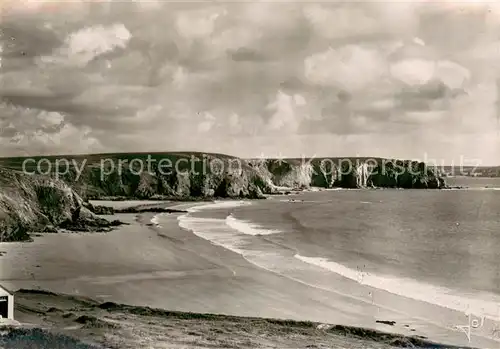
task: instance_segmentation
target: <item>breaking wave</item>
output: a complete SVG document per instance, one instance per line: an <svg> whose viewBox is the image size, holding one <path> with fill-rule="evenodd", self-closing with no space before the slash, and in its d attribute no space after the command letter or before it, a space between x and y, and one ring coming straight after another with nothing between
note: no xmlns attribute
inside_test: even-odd
<svg viewBox="0 0 500 349"><path fill-rule="evenodd" d="M442 287L420 282L416 280L362 272L321 257L307 257L300 254L296 250L276 243L268 238L274 234L285 233L278 230L264 229L257 224L238 219L230 213L225 219L197 217L190 214L210 209L237 207L251 203L242 202L222 202L194 207L188 210L189 213L178 217L179 226L212 243L238 254L251 263L258 267L278 274L309 286L338 293L336 289L326 285L322 285L320 280L316 281L306 281L295 272L300 271L322 274L326 271L354 281L360 284L388 292L400 296L477 316L481 316L499 322L500 310L500 304L499 299L482 299L469 295L463 295L458 292Z"/></svg>
<svg viewBox="0 0 500 349"><path fill-rule="evenodd" d="M477 316L483 316L492 320L498 321L500 314L500 304L497 300L493 301L471 298L456 294L451 290L446 288L428 284L411 279L400 278L385 276L362 272L347 267L343 265L329 260L325 258L313 257L307 257L296 254L295 258L309 264L314 265L340 275L346 278L356 281L361 284L389 292L393 294L436 305L468 314L473 314Z"/></svg>

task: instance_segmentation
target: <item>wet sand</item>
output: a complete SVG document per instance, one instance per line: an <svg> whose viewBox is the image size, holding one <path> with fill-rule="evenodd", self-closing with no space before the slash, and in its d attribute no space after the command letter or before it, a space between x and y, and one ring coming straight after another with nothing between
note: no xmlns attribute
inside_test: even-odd
<svg viewBox="0 0 500 349"><path fill-rule="evenodd" d="M414 301L380 291L374 290L339 277L329 290L312 287L253 266L237 254L213 245L178 227L175 213L171 214L167 224L162 223L162 227L151 226L150 221L154 214L122 214L111 216L130 224L111 232L86 234L45 234L35 238L33 243L0 243L0 251L6 252L0 258L0 283L6 287L15 290L21 288L40 288L62 293L93 297L99 300L182 311L304 320L372 328L383 331L411 335L419 335L441 343L489 348L496 348L499 344L473 334L470 344L465 334L451 328L455 325L467 325L467 319L464 315L425 303ZM167 203L176 208L186 208L194 204ZM393 326L376 321L396 321ZM98 204L112 205L113 201ZM368 296L371 291L375 301ZM128 204L120 201L121 207Z"/></svg>

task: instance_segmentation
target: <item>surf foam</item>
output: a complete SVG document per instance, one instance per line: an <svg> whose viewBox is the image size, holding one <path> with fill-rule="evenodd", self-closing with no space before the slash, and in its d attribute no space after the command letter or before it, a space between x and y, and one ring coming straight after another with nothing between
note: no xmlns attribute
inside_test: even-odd
<svg viewBox="0 0 500 349"><path fill-rule="evenodd" d="M262 229L259 225L246 221L235 218L231 213L226 219L225 222L226 225L235 230L247 235L257 236L262 235L269 235L279 233L281 232L278 230Z"/></svg>
<svg viewBox="0 0 500 349"><path fill-rule="evenodd" d="M279 256L279 251L274 250L280 246L276 246L268 241L266 251L254 247L267 244L258 237L279 233L282 231L265 229L256 224L235 218L232 214L228 215L225 219L198 217L191 216L194 213L206 210L238 207L246 205L251 205L251 202L245 201L219 201L210 204L188 208L188 214L181 215L177 219L180 227L191 232L199 237L211 242L212 244L220 246L238 254L254 265L269 270L265 263L271 258Z"/></svg>
<svg viewBox="0 0 500 349"><path fill-rule="evenodd" d="M269 242L266 246L266 240L260 237L242 233L228 226L225 219L195 217L185 214L177 218L179 226L184 229L190 231L197 236L212 243L214 245L222 247L239 255L250 263L264 270L281 275L289 279L310 287L330 292L352 298L370 305L370 301L353 295L343 293L331 288L307 282L297 277L296 271L301 270L307 272L316 272L323 269L295 258L297 252ZM255 240L259 240L259 244L255 244ZM397 310L386 308L389 310L398 312Z"/></svg>
<svg viewBox="0 0 500 349"><path fill-rule="evenodd" d="M149 221L157 227L160 228L162 227L159 222L160 217L164 214L163 213L159 213L161 214L158 214L152 217L153 218Z"/></svg>
<svg viewBox="0 0 500 349"><path fill-rule="evenodd" d="M485 317L495 321L500 321L500 306L499 299L493 301L470 298L455 294L452 290L445 288L420 282L410 279L390 277L363 272L349 268L341 264L329 260L325 258L313 257L306 257L298 254L294 257L306 263L317 266L335 273L364 285L383 290L393 294L436 305L468 314Z"/></svg>
<svg viewBox="0 0 500 349"><path fill-rule="evenodd" d="M227 201L216 201L206 204L191 207L186 210L191 213L192 213L205 210L224 209L229 208L234 208L242 206L246 206L251 205L251 202L242 200L240 201L234 201L231 200Z"/></svg>
<svg viewBox="0 0 500 349"><path fill-rule="evenodd" d="M311 267L337 274L361 284L389 292L393 294L473 315L480 316L496 321L500 321L500 299L490 300L466 297L446 288L423 283L415 280L368 273L352 269L344 265L323 258L302 256L297 252L260 237L277 233L280 231L262 229L256 224L240 220L231 215L223 219L193 217L189 213L178 217L179 226L210 242L240 255L250 263L265 270L279 274L303 284L341 294L336 290L312 284L296 278L294 270L307 270ZM223 202L195 207L190 212L215 208L241 207L242 202Z"/></svg>

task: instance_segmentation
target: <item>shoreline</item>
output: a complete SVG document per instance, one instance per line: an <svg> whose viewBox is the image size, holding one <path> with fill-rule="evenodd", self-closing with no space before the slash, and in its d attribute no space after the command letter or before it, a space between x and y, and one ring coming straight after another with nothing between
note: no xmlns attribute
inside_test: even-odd
<svg viewBox="0 0 500 349"><path fill-rule="evenodd" d="M389 298L394 296L400 298L404 298L408 302L417 305L422 303L426 304L431 308L441 309L448 313L453 314L452 318L456 318L456 321L460 321L460 315L465 314L468 310L474 314L474 310L472 309L469 310L469 306L456 308L451 306L450 304L446 305L440 304L445 300L440 300L441 303L429 302L424 298L416 297L415 299L415 295L408 297L405 292L396 291L382 287L377 286L370 283L357 281L356 283L360 285L363 288L371 290L370 294L380 293L381 294L386 293L390 294ZM465 301L466 304L473 304L479 302L490 302L489 306L493 306L495 309L495 302L490 299L485 298L481 297L481 299L472 298L468 299L461 299L466 296L463 296L461 291L457 290L447 289L442 286L437 285L433 284L428 284L422 281L404 278L405 281L416 285L417 284L423 283L420 287L424 286L427 287L441 289L451 292L448 296L453 298L452 304L456 303L459 298L459 303ZM500 320L497 314L490 315L494 313L488 313L483 320L487 319L484 327L494 331L497 327ZM438 325L439 327L443 327L446 321L445 317L441 319L442 323L434 322L428 318L423 319L428 315L422 312L419 316L418 312L412 315L415 315L417 319ZM305 282L305 281L292 278L289 278L295 281L312 287L316 287L323 288L317 284ZM232 229L236 229L240 232L247 234L261 237L265 237L266 233L257 234L250 232L243 232L240 227ZM240 223L247 224L251 224L250 230L254 230L253 226L256 225L256 229L259 230L259 224L254 222L240 221ZM354 279L344 275L343 271L334 271L333 273L347 279L351 281ZM380 277L387 280L385 281L395 280L396 276L384 275L377 275ZM302 260L305 259L310 259L310 258L301 256L296 253L293 257L298 259L305 263L310 264L309 262ZM488 338L488 340L492 339L497 341L496 344L498 344L500 337L494 335L483 337L484 338ZM386 310L399 312L390 305L390 303L386 303L385 308ZM282 276L284 276L279 273L271 270L269 270L262 266L257 266L257 267ZM353 290L345 287L343 295L349 294ZM291 199L290 201L295 201L299 202L303 200L297 199ZM487 333L484 330L481 335L477 334L479 336L483 336ZM329 287L323 289L330 291L332 290ZM384 323L388 321L375 321L380 323ZM234 218L231 212L228 217ZM322 267L313 263L311 265ZM342 266L342 268L347 270L345 266ZM193 212L194 213L198 212L195 209ZM249 259L248 262L254 264ZM378 304L380 305L384 308L383 304ZM447 326L447 329L450 330L450 327ZM243 258L247 260L247 258L243 256ZM323 259L319 257L315 259ZM336 264L333 260L332 264ZM214 205L218 203L220 202L215 202ZM498 295L495 295L496 300ZM363 301L363 296L360 301ZM406 306L402 307L406 309ZM411 312L405 314L411 314ZM438 315L437 318L441 318ZM454 327L453 330L457 330ZM379 294L378 296L374 298L378 298ZM187 214L182 215L186 216ZM222 206L219 208L223 208Z"/></svg>
<svg viewBox="0 0 500 349"><path fill-rule="evenodd" d="M260 315L273 318L290 318L294 320L315 319L322 323L342 323L398 333L403 333L447 339L452 334L451 341L464 344L465 334L458 332L444 331L433 325L423 326L422 321L367 305L345 295L353 292L363 294L367 288L338 278L337 293L311 288L251 265L243 258L221 247L217 247L178 227L175 213L165 215L172 218L163 227L147 226L156 213L145 212L137 214L119 214L118 216L132 224L104 234L48 234L36 239L33 245L43 244L32 248L13 248L0 258L7 259L17 252L24 252L25 261L21 263L0 264L1 275L0 282L20 286L13 289L39 287L61 293L79 294L94 297L98 299L174 310L215 313L222 309L224 314L247 316ZM395 301L402 297L381 293L376 296L389 305L395 302L410 311L422 306L418 301ZM54 254L46 249L60 245L69 250L58 267L50 263ZM187 209L194 205L206 205L208 202L166 202L164 207ZM91 256L79 259L82 249L91 252L94 246L110 256L96 255L97 261ZM11 274L16 266L26 269L26 273L17 273L17 277L5 278L6 271ZM37 258L36 262L27 260L29 253L37 252L44 258ZM133 295L139 288L151 290L151 295ZM120 245L120 241L128 241L134 250ZM378 316L360 316L361 309ZM275 310L268 309L268 304L275 306ZM64 275L57 275L58 268ZM396 321L397 325L390 325L391 321ZM424 310L435 309L425 306ZM280 289L291 291L283 293ZM410 326L416 330L411 333Z"/></svg>
<svg viewBox="0 0 500 349"><path fill-rule="evenodd" d="M248 317L173 311L107 302L101 302L94 299L39 290L19 290L15 295L18 300L18 313L33 320L29 325L16 324L0 326L0 345L6 343L11 347L21 348L20 343L35 349L37 340L53 347L69 342L74 344L64 348L73 349L77 345L82 348L91 349L99 349L103 346L109 349L135 349L140 347L163 348L162 343L169 342L169 348L197 348L207 345L211 347L250 348L285 347L290 348L316 347L320 343L329 347L342 347L354 349L370 348L387 349L397 347L456 349L460 347L444 345L422 339L417 336L404 336L363 328L304 321L296 321L257 317ZM32 313L44 314L44 320Z"/></svg>
<svg viewBox="0 0 500 349"><path fill-rule="evenodd" d="M137 208L145 206L152 206L168 204L172 204L172 206L198 205L203 205L219 201L243 201L258 202L262 200L279 196L289 196L300 195L304 193L321 192L350 191L376 191L380 190L399 191L426 191L472 190L500 190L500 187L495 187L483 186L479 187L461 186L448 186L443 188L435 189L398 188L380 187L352 188L343 188L339 187L331 188L318 187L302 188L304 189L292 188L282 189L278 192L270 194L264 194L262 198L246 198L224 197L206 197L195 200L183 200L183 198L179 198L175 200L171 199L160 200L156 198L133 198L111 197L105 197L97 199L89 199L89 202L94 202L96 205L110 207L114 206L118 203L123 203L136 202L140 203L131 208ZM135 211L127 212L119 211L123 208L117 208L117 213L140 213ZM168 206L169 209L175 209L174 207ZM98 205L104 203L104 205Z"/></svg>
<svg viewBox="0 0 500 349"><path fill-rule="evenodd" d="M400 318L400 315L404 315L429 325L436 326L447 331L455 332L455 328L451 329L450 323L460 323L465 308L457 309L451 308L447 306L417 298L410 298L403 293L395 292L385 288L380 288L369 283L362 283L347 276L344 276L342 272L332 272L337 276L332 278L337 281L337 286L334 291L330 286L322 286L315 281L314 277L309 277L310 281L303 281L307 279L298 279L291 276L287 276L280 273L256 264L248 260L251 263L267 271L280 275L307 286L327 291L336 293L342 296L348 295L349 300L358 300L367 304L367 299L362 290L370 290L369 294L373 294L372 299L384 299L377 304L383 309L394 315L397 314L394 318ZM497 323L498 319L489 317L484 328L494 329ZM434 321L429 318L428 313L439 310L439 314L436 318L440 321ZM266 233L258 234L249 233L244 234L266 237ZM284 260L282 264L293 265L293 260L287 261ZM431 334L431 337L438 332L433 331L423 331ZM441 287L431 284L424 284L430 287L440 288ZM391 304L397 299L398 306L395 307ZM482 337L487 333L483 332L476 335ZM492 340L487 334L483 339ZM386 275L385 277L388 281L392 276ZM390 322L392 321L375 321L378 323ZM453 334L447 332L446 336L451 335L453 338ZM300 258L298 259L309 265L311 263L305 262ZM301 200L290 199L299 203ZM404 298L405 304L399 301ZM414 280L413 284L421 281ZM292 257L297 259L297 254ZM257 223L249 222L253 225ZM347 269L343 265L342 269ZM494 345L498 345L497 341ZM379 276L384 278L384 275Z"/></svg>

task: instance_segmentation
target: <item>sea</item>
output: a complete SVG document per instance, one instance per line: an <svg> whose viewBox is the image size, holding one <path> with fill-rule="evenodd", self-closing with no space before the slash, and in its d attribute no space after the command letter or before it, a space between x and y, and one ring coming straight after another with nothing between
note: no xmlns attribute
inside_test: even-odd
<svg viewBox="0 0 500 349"><path fill-rule="evenodd" d="M189 213L178 217L179 225L200 237L240 255L256 266L313 287L328 289L332 287L331 275L341 276L371 287L415 300L500 321L500 178L448 178L449 185L468 186L468 190L327 190L271 197L267 200L249 201L224 201L199 205L189 209Z"/></svg>

